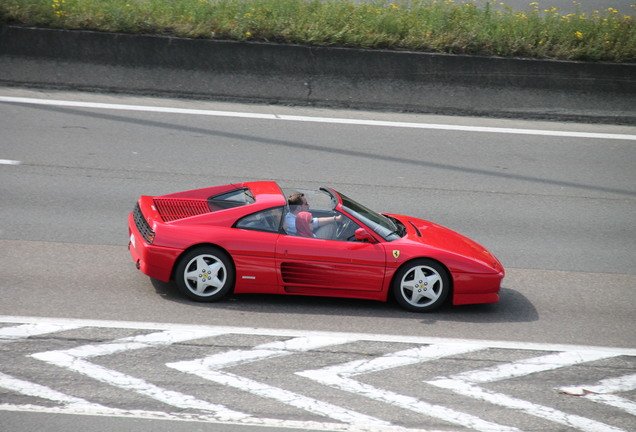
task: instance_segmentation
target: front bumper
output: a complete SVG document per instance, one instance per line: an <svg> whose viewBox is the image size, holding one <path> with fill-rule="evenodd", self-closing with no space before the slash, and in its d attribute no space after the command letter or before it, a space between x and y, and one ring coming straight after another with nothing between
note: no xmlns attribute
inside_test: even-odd
<svg viewBox="0 0 636 432"><path fill-rule="evenodd" d="M459 273L453 274L454 291L453 300L454 305L486 303L495 303L499 301L499 294L502 281L504 277L504 272L491 274Z"/></svg>

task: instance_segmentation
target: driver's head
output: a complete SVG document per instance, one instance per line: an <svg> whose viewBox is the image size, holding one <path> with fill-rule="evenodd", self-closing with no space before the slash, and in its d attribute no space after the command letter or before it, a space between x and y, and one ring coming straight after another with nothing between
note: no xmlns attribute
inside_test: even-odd
<svg viewBox="0 0 636 432"><path fill-rule="evenodd" d="M306 198L303 193L298 192L291 194L288 198L288 205L290 206L290 210L295 213L299 211L308 209L309 207L308 202Z"/></svg>

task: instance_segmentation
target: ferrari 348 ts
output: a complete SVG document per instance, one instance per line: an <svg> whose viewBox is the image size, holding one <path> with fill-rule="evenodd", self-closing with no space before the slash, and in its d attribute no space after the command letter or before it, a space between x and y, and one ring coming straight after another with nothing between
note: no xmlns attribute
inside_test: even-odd
<svg viewBox="0 0 636 432"><path fill-rule="evenodd" d="M137 268L150 277L166 282L174 280L179 291L193 301L215 302L230 293L263 293L343 297L387 301L391 296L405 309L418 312L432 311L448 301L454 305L497 302L504 269L495 256L475 242L451 230L431 222L406 216L377 213L327 186L316 190L283 190L273 181L258 181L212 187L160 196L141 196L129 217L129 250Z"/></svg>

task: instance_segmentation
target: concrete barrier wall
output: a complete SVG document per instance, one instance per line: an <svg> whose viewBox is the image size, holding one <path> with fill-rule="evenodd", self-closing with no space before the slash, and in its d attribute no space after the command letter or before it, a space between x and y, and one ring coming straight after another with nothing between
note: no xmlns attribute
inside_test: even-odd
<svg viewBox="0 0 636 432"><path fill-rule="evenodd" d="M588 120L636 124L636 64L612 64L511 59L390 51L206 40L3 26L0 30L0 84L23 85L132 92L268 102L458 114Z"/></svg>

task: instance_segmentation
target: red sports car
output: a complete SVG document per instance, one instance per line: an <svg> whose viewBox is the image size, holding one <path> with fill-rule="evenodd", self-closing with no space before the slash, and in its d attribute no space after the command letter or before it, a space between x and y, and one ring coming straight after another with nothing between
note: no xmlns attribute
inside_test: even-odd
<svg viewBox="0 0 636 432"><path fill-rule="evenodd" d="M390 295L405 309L420 312L435 310L449 299L454 305L497 302L504 270L500 262L486 249L470 239L437 224L407 216L377 213L327 186L316 190L283 190L273 181L258 181L212 187L160 196L141 196L129 218L129 249L136 266L146 275L165 282L173 280L184 295L196 301L215 302L230 293L266 293L356 298L387 301Z"/></svg>

